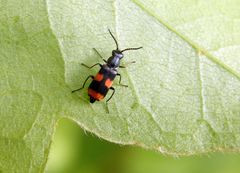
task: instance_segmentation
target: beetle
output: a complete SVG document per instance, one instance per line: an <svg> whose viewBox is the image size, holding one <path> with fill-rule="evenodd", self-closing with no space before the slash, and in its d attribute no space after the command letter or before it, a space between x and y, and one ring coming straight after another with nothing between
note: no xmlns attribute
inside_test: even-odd
<svg viewBox="0 0 240 173"><path fill-rule="evenodd" d="M99 101L103 99L107 94L109 90L113 91L110 97L107 99L106 104L110 101L113 96L115 92L115 90L112 86L114 80L116 76L119 76L119 85L123 86L128 87L128 86L121 83L122 78L120 73L118 73L118 68L124 68L127 66L121 66L120 63L121 59L124 57L123 53L124 51L141 49L142 47L131 48L127 48L122 50L119 50L118 43L116 39L113 35L109 29L108 30L116 45L116 49L112 51L112 55L106 60L102 57L100 53L94 48L93 49L102 59L105 63L106 64L103 64L97 63L91 66L82 63L81 65L85 66L85 67L90 69L98 65L100 66L100 69L96 76L90 75L87 77L83 84L81 88L72 91L72 93L80 90L83 89L87 81L91 78L92 80L88 88L88 95L90 98L90 103L94 103L95 101ZM134 61L130 63L135 63L135 61Z"/></svg>

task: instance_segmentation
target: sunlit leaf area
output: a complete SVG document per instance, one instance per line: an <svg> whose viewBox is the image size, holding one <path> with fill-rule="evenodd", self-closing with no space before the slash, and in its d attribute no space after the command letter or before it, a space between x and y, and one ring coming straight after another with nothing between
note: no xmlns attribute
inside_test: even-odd
<svg viewBox="0 0 240 173"><path fill-rule="evenodd" d="M90 0L0 0L0 173L81 173L137 173L154 172L175 173L199 172L224 173L239 172L240 128L240 0ZM119 64L127 68L114 68L119 74L114 81L105 82L108 73L101 74L104 78L94 77L86 82L85 88L73 93L71 91L81 88L89 75L95 76L100 69L99 65L89 69L82 65L92 66L97 63L112 65L106 60L113 55L111 50L125 50ZM100 89L114 87L116 93L111 97L112 88L103 100L90 104L88 86L93 79L102 84ZM138 50L128 49L136 47L144 47ZM124 88L120 82L129 86ZM99 94L94 87L95 96ZM111 99L106 106L106 101Z"/></svg>

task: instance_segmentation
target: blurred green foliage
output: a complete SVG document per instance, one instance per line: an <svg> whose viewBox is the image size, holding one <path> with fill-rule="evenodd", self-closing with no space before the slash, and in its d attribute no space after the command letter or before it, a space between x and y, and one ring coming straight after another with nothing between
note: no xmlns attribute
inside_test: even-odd
<svg viewBox="0 0 240 173"><path fill-rule="evenodd" d="M232 154L223 154L219 153L197 156L174 158L169 156L165 156L159 153L130 146L122 146L110 143L96 137L89 133L84 133L75 122L65 119L59 120L51 148L49 159L47 165L47 169L46 173L147 173L192 173L240 173L240 155Z"/></svg>

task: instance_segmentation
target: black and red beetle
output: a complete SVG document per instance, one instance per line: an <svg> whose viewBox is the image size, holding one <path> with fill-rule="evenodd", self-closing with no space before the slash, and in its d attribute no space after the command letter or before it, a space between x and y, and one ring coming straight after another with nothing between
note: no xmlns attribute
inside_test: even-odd
<svg viewBox="0 0 240 173"><path fill-rule="evenodd" d="M82 87L78 89L71 91L74 92L78 91L82 89L83 89L85 85L89 78L92 78L92 81L88 89L88 94L90 98L90 102L93 103L97 100L98 101L102 100L106 95L108 93L109 89L113 90L113 92L111 96L107 99L106 103L111 99L115 92L115 90L112 86L114 80L116 76L120 76L119 83L122 86L128 87L125 85L121 84L121 76L118 72L118 68L125 68L125 66L121 66L120 64L120 60L124 57L123 53L124 51L141 49L143 47L131 48L127 48L123 50L119 50L117 41L109 29L108 30L110 34L114 40L116 45L116 50L112 50L112 56L109 57L106 61L99 53L95 48L93 48L96 52L103 60L106 64L103 64L97 63L91 66L88 66L82 63L82 65L90 69L97 65L98 65L102 68L100 70L95 77L93 75L89 75L84 82ZM130 62L133 63L135 62Z"/></svg>

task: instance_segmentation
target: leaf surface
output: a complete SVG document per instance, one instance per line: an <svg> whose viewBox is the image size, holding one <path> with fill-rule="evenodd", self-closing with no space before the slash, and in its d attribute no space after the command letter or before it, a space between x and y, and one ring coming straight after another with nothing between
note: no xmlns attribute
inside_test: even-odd
<svg viewBox="0 0 240 173"><path fill-rule="evenodd" d="M240 12L235 8L240 6L239 1L231 1L226 4L222 1L203 1L199 2L187 1L130 1L126 0L96 1L50 0L33 2L29 0L13 1L6 1L0 0L0 61L1 65L0 82L0 119L0 171L5 172L40 172L44 170L55 125L61 117L72 119L85 129L107 140L122 144L134 144L159 151L163 153L178 155L187 155L218 150L227 151L231 150L238 151L240 144L239 128L240 124L240 99L239 38ZM134 60L138 62L120 71L123 78L122 82L129 85L128 89L118 85L118 78L115 83L116 93L109 104L110 114L106 113L105 102L89 103L86 89L72 95L72 90L80 87L88 75L95 75L99 68L89 70L79 64L84 63L90 65L102 61L92 48L96 48L102 56L108 58L115 47L114 43L106 29L110 28L118 40L120 48L144 46L142 50L126 52L123 60L123 64Z"/></svg>

